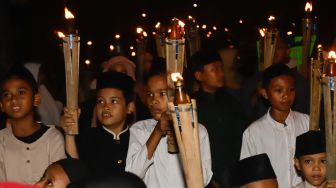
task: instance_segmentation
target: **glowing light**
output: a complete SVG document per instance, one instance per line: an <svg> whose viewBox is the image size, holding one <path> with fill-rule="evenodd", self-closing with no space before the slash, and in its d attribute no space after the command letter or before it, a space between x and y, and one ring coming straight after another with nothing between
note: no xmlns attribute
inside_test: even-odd
<svg viewBox="0 0 336 188"><path fill-rule="evenodd" d="M335 51L330 51L328 57L328 58L332 59L336 59L336 55Z"/></svg>
<svg viewBox="0 0 336 188"><path fill-rule="evenodd" d="M182 27L186 26L185 25L185 23L180 20L178 21L178 25L180 25Z"/></svg>
<svg viewBox="0 0 336 188"><path fill-rule="evenodd" d="M169 28L168 31L168 33L171 33L171 28Z"/></svg>
<svg viewBox="0 0 336 188"><path fill-rule="evenodd" d="M270 22L275 20L275 17L271 15L271 17L270 15L268 19Z"/></svg>
<svg viewBox="0 0 336 188"><path fill-rule="evenodd" d="M131 52L131 56L134 56L132 57L136 56L136 54L133 50L133 52Z"/></svg>
<svg viewBox="0 0 336 188"><path fill-rule="evenodd" d="M193 18L193 17L189 15L188 18L190 20L194 19Z"/></svg>
<svg viewBox="0 0 336 188"><path fill-rule="evenodd" d="M172 73L171 76L172 80L175 82L179 80L183 80L183 78L180 73Z"/></svg>
<svg viewBox="0 0 336 188"><path fill-rule="evenodd" d="M264 27L263 29L259 29L259 32L262 38L263 37L265 36Z"/></svg>
<svg viewBox="0 0 336 188"><path fill-rule="evenodd" d="M87 45L90 46L93 44L92 41L87 41Z"/></svg>
<svg viewBox="0 0 336 188"><path fill-rule="evenodd" d="M322 48L322 44L318 44L317 47L318 48Z"/></svg>
<svg viewBox="0 0 336 188"><path fill-rule="evenodd" d="M156 31L155 33L153 30L152 35L156 35Z"/></svg>
<svg viewBox="0 0 336 188"><path fill-rule="evenodd" d="M116 34L115 37L116 39L120 39L121 36L118 34Z"/></svg>
<svg viewBox="0 0 336 188"><path fill-rule="evenodd" d="M65 14L65 18L68 19L74 19L75 18L73 14L65 7L64 10Z"/></svg>
<svg viewBox="0 0 336 188"><path fill-rule="evenodd" d="M86 59L88 60L85 60L85 64L88 65L91 63L90 60Z"/></svg>
<svg viewBox="0 0 336 188"><path fill-rule="evenodd" d="M196 28L199 28L201 26L197 25L196 24Z"/></svg>
<svg viewBox="0 0 336 188"><path fill-rule="evenodd" d="M243 22L242 18L241 20L240 18L239 23L242 24Z"/></svg>
<svg viewBox="0 0 336 188"><path fill-rule="evenodd" d="M197 8L195 7L197 7L199 6L195 3L194 2L193 7Z"/></svg>
<svg viewBox="0 0 336 188"><path fill-rule="evenodd" d="M213 30L217 30L217 27L215 26L213 26Z"/></svg>
<svg viewBox="0 0 336 188"><path fill-rule="evenodd" d="M224 30L226 32L230 31L229 30L229 29L225 27Z"/></svg>
<svg viewBox="0 0 336 188"><path fill-rule="evenodd" d="M144 30L142 33L144 37L147 37L148 35Z"/></svg>
<svg viewBox="0 0 336 188"><path fill-rule="evenodd" d="M144 18L147 16L146 13L142 13L141 16Z"/></svg>
<svg viewBox="0 0 336 188"><path fill-rule="evenodd" d="M58 37L60 38L64 38L65 37L64 33L63 33L59 31L60 32L57 32Z"/></svg>
<svg viewBox="0 0 336 188"><path fill-rule="evenodd" d="M312 4L313 3L307 2L305 6L305 12L309 13L312 12L313 7Z"/></svg>
<svg viewBox="0 0 336 188"><path fill-rule="evenodd" d="M207 27L207 25L203 24L202 27L202 29L206 29Z"/></svg>
<svg viewBox="0 0 336 188"><path fill-rule="evenodd" d="M132 46L130 46L130 50L133 50L135 48Z"/></svg>
<svg viewBox="0 0 336 188"><path fill-rule="evenodd" d="M288 35L292 35L293 34L292 31L288 31L287 34Z"/></svg>
<svg viewBox="0 0 336 188"><path fill-rule="evenodd" d="M109 46L110 51L112 51L116 48L112 45Z"/></svg>
<svg viewBox="0 0 336 188"><path fill-rule="evenodd" d="M136 30L137 33L139 34L143 32L143 29L140 27L139 26Z"/></svg>
<svg viewBox="0 0 336 188"><path fill-rule="evenodd" d="M159 22L157 22L155 26L156 30L157 29L160 27L161 23Z"/></svg>

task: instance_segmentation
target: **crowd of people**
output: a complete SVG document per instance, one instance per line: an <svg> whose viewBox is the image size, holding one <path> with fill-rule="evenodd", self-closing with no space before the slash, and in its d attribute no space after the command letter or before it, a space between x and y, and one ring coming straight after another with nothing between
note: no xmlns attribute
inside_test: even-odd
<svg viewBox="0 0 336 188"><path fill-rule="evenodd" d="M168 96L167 74L164 59L155 58L140 82L136 81L136 64L126 57L119 55L103 64L103 71L91 84L94 95L86 100L77 111L71 111L65 107L62 113L59 102L54 99L47 89L40 81L39 66L31 63L13 67L0 82L0 105L2 113L0 136L0 187L6 187L14 182L24 184L28 187L80 188L119 187L179 188L187 187L179 155L167 152L167 144L177 144L168 111ZM204 187L211 188L267 188L336 187L336 182L326 181L326 146L323 131L309 131L309 81L300 75L289 56L289 47L279 36L273 62L271 66L242 81L235 68L240 56L237 49L201 49L191 56L185 79L192 80L189 91L190 98L196 99L199 125L199 139ZM78 119L79 135L67 134L67 130L76 125Z"/></svg>

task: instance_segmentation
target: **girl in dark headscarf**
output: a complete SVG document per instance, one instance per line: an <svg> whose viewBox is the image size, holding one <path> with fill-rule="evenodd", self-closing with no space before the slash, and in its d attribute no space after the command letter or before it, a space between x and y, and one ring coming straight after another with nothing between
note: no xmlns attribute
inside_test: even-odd
<svg viewBox="0 0 336 188"><path fill-rule="evenodd" d="M88 176L88 171L87 169L80 160L71 158L66 158L68 159L64 159L57 161L49 166L48 167L40 181L35 184L40 188L52 187L53 188L66 188L70 183L74 183L78 182L82 180Z"/></svg>

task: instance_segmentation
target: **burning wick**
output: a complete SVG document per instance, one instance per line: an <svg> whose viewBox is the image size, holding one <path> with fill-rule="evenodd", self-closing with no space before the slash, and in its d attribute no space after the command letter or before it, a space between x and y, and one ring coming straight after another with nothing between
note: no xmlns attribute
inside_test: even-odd
<svg viewBox="0 0 336 188"><path fill-rule="evenodd" d="M171 77L174 83L175 82L183 80L183 78L180 73L173 73L172 72Z"/></svg>

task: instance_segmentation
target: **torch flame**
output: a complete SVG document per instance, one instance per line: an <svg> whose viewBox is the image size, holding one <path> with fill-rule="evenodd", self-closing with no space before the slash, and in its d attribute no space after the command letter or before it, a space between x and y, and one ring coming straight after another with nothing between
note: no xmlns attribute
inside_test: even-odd
<svg viewBox="0 0 336 188"><path fill-rule="evenodd" d="M139 26L136 30L138 34L142 33L143 31L144 30L140 27Z"/></svg>
<svg viewBox="0 0 336 188"><path fill-rule="evenodd" d="M259 29L259 32L262 38L263 36L264 38L265 34L264 29L265 31L264 27L263 29Z"/></svg>
<svg viewBox="0 0 336 188"><path fill-rule="evenodd" d="M178 24L179 26L184 27L185 25L185 23L180 20L179 19Z"/></svg>
<svg viewBox="0 0 336 188"><path fill-rule="evenodd" d="M332 59L336 59L336 55L335 51L330 51L328 57L328 58Z"/></svg>
<svg viewBox="0 0 336 188"><path fill-rule="evenodd" d="M183 80L183 78L180 73L172 73L171 76L172 80L175 82L179 80Z"/></svg>
<svg viewBox="0 0 336 188"><path fill-rule="evenodd" d="M65 18L68 19L74 19L75 18L73 14L65 7L64 9L65 13Z"/></svg>
<svg viewBox="0 0 336 188"><path fill-rule="evenodd" d="M157 29L160 27L161 23L159 22L157 22L157 24L155 26L156 30Z"/></svg>
<svg viewBox="0 0 336 188"><path fill-rule="evenodd" d="M268 19L270 22L275 20L275 17L271 15L271 17L270 15Z"/></svg>
<svg viewBox="0 0 336 188"><path fill-rule="evenodd" d="M305 11L308 12L312 12L313 6L312 8L312 3L308 2L307 2L305 6Z"/></svg>
<svg viewBox="0 0 336 188"><path fill-rule="evenodd" d="M63 33L59 31L60 32L57 32L58 37L60 38L64 38L65 37L64 33Z"/></svg>

